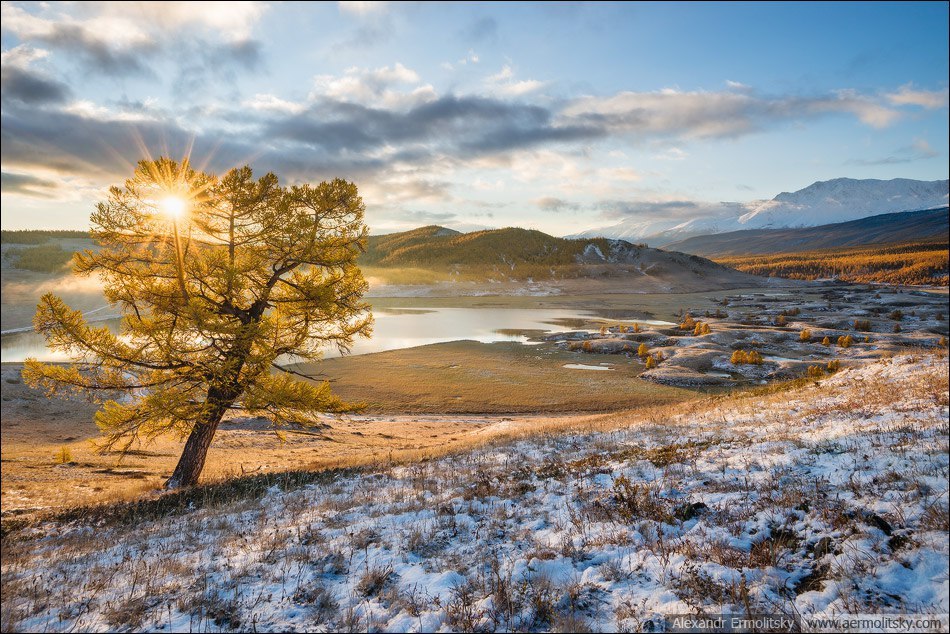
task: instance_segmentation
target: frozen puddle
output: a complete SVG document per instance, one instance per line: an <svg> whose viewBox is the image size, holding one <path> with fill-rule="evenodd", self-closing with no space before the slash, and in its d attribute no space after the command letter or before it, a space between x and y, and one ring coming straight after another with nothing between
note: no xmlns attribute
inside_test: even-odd
<svg viewBox="0 0 950 634"><path fill-rule="evenodd" d="M612 370L612 368L604 366L586 365L588 364L569 363L571 364L565 364L561 367L569 369L592 370L607 371Z"/></svg>

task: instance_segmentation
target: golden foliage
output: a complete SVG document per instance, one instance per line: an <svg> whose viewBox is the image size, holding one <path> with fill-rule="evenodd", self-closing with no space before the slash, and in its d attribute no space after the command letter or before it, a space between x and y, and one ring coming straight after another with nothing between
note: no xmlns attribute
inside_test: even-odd
<svg viewBox="0 0 950 634"><path fill-rule="evenodd" d="M64 445L56 452L55 459L58 464L68 464L73 462L73 457L71 451L69 447Z"/></svg>
<svg viewBox="0 0 950 634"><path fill-rule="evenodd" d="M757 255L716 258L717 262L755 275L801 279L835 278L860 283L921 284L947 286L950 257L950 249L945 241L930 242L915 242L874 247L870 246L767 255Z"/></svg>
<svg viewBox="0 0 950 634"><path fill-rule="evenodd" d="M810 330L806 328L801 330L799 338L801 342L810 342L812 335Z"/></svg>
<svg viewBox="0 0 950 634"><path fill-rule="evenodd" d="M764 361L762 356L759 352L754 350L748 351L738 349L733 352L730 360L733 365L747 364L756 365L761 365Z"/></svg>
<svg viewBox="0 0 950 634"><path fill-rule="evenodd" d="M313 421L317 411L341 411L346 406L330 394L327 384L304 383L289 375L273 376L279 358L286 355L316 360L327 345L346 351L356 338L370 334L372 317L363 296L368 287L355 261L365 245L364 206L355 185L340 179L315 185L281 186L273 173L255 179L249 166L232 170L220 178L191 169L191 165L164 158L140 162L123 187L112 187L92 216L92 237L102 247L75 255L75 270L78 275L96 275L103 281L105 298L123 312L119 333L87 324L83 316L50 292L41 298L34 320L35 329L46 338L49 347L79 361L66 366L27 361L22 374L27 383L53 392L70 391L103 396L96 422L112 445L127 449L135 442L170 430L185 436L203 427L214 430L225 411L235 406L270 417L275 425ZM162 213L162 200L175 199L178 215Z"/></svg>

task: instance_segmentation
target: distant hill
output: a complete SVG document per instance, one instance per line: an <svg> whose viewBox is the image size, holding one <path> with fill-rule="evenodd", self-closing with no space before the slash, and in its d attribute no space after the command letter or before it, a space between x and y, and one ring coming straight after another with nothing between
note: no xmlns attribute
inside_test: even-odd
<svg viewBox="0 0 950 634"><path fill-rule="evenodd" d="M360 258L360 264L370 275L397 276L405 283L407 276L399 273L407 271L427 281L442 280L501 281L619 277L628 278L646 288L716 288L743 284L756 285L760 280L698 256L661 250L612 239L568 239L551 236L539 231L513 228L462 233L436 226L428 226L406 232L369 237L367 252Z"/></svg>
<svg viewBox="0 0 950 634"><path fill-rule="evenodd" d="M782 192L771 199L741 202L701 203L688 202L675 204L691 218L685 221L681 220L683 214L669 214L669 219L651 219L655 214L645 210L643 214L631 213L627 219L615 225L587 230L568 237L604 237L634 240L656 246L665 246L696 236L752 229L772 229L809 227L832 223L846 222L875 215L937 208L947 206L950 180L925 181L906 179L887 180L838 178L826 181L819 181L795 192Z"/></svg>
<svg viewBox="0 0 950 634"><path fill-rule="evenodd" d="M883 214L847 222L821 225L814 227L791 229L762 229L744 230L693 237L669 244L664 248L705 256L733 256L784 253L938 239L947 240L950 227L948 207L920 211Z"/></svg>

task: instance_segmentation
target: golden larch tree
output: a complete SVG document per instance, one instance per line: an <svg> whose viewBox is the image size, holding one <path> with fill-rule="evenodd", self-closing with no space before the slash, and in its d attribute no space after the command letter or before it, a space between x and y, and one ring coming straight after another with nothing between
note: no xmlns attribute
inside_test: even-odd
<svg viewBox="0 0 950 634"><path fill-rule="evenodd" d="M43 296L34 319L35 329L44 335L51 349L67 353L75 362L58 366L27 360L23 374L27 382L51 392L70 391L94 395L102 405L95 421L106 437L105 446L124 450L169 431L187 439L177 466L165 486L174 488L196 484L221 418L231 409L268 417L275 426L316 423L320 412L344 412L348 406L332 394L328 384L302 380L282 360L315 360L328 345L347 352L357 336L370 336L372 316L363 297L368 287L355 261L365 247L364 205L354 184L338 179L316 185L282 186L272 172L255 179L249 167L234 169L220 177L196 171L188 163L163 158L140 162L125 186L114 187L92 215L91 235L101 247L77 255L74 268L79 275L96 275L103 281L105 297L122 311L119 333L87 324L82 314L51 293Z"/></svg>

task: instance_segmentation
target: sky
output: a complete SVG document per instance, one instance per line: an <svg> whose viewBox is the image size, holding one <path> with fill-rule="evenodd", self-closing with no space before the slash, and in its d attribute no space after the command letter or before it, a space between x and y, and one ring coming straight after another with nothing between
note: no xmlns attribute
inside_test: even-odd
<svg viewBox="0 0 950 634"><path fill-rule="evenodd" d="M2 2L2 228L88 228L90 212L111 186L123 183L139 159L167 155L219 174L248 163L259 174L272 170L287 184L341 177L356 183L365 201L371 233L387 233L435 223L463 231L516 225L562 235L634 218L648 223L672 213L699 214L720 201L751 201L837 177L936 180L948 177L948 3L480 3Z"/></svg>

